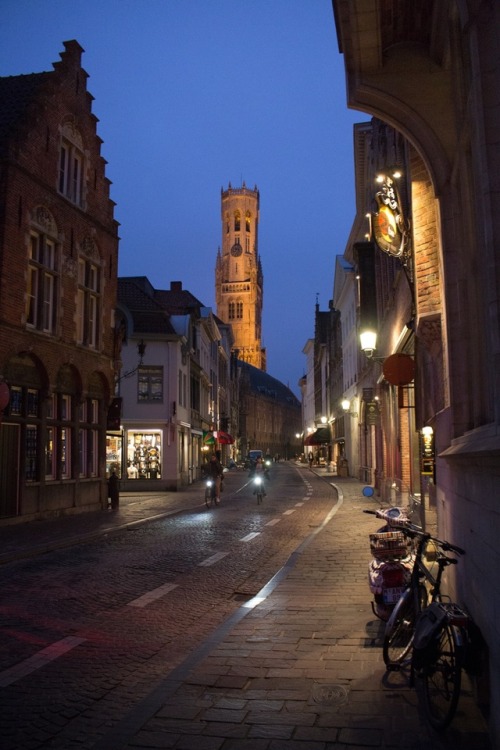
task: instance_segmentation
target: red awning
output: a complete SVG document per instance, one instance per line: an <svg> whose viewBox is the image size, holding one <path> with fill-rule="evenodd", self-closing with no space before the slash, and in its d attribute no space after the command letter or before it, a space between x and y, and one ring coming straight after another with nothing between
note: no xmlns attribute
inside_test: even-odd
<svg viewBox="0 0 500 750"><path fill-rule="evenodd" d="M229 434L223 431L217 431L215 434L216 439L219 444L233 444L235 441L233 437Z"/></svg>

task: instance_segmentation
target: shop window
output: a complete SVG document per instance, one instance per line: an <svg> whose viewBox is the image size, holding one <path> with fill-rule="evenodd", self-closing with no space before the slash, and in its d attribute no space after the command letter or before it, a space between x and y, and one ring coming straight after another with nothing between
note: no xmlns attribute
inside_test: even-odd
<svg viewBox="0 0 500 750"><path fill-rule="evenodd" d="M28 326L51 334L55 331L56 317L58 279L57 266L57 251L55 242L44 234L32 231L30 235L28 270L28 280L26 302L26 322Z"/></svg>
<svg viewBox="0 0 500 750"><path fill-rule="evenodd" d="M158 367L153 366L149 367L139 367L138 372L138 402L153 402L157 403L163 401L163 367Z"/></svg>
<svg viewBox="0 0 500 750"><path fill-rule="evenodd" d="M127 479L148 479L155 480L161 478L161 433L151 431L133 432L129 431L127 437Z"/></svg>
<svg viewBox="0 0 500 750"><path fill-rule="evenodd" d="M55 479L55 473L54 450L55 441L54 428L49 426L46 430L45 457L45 475L46 479Z"/></svg>

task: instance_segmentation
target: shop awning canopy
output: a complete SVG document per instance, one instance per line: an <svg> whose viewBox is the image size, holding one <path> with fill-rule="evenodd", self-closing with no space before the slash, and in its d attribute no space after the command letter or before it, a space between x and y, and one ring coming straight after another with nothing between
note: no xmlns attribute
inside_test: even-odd
<svg viewBox="0 0 500 750"><path fill-rule="evenodd" d="M326 444L330 443L331 439L330 430L328 427L321 427L323 428L318 428L315 432L307 436L304 440L304 446L310 446Z"/></svg>
<svg viewBox="0 0 500 750"><path fill-rule="evenodd" d="M233 437L230 434L223 431L217 431L215 434L217 442L220 444L232 444L235 442Z"/></svg>
<svg viewBox="0 0 500 750"><path fill-rule="evenodd" d="M210 431L203 431L203 444L206 445L214 445L215 443L215 439L213 433Z"/></svg>

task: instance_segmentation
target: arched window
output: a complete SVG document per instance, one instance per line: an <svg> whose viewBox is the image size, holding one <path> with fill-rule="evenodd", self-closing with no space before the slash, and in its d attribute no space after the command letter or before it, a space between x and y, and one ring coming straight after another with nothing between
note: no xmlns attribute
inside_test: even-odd
<svg viewBox="0 0 500 750"><path fill-rule="evenodd" d="M234 230L235 232L239 232L241 227L241 219L240 212L236 210L234 217Z"/></svg>
<svg viewBox="0 0 500 750"><path fill-rule="evenodd" d="M243 317L243 303L239 301L236 304L236 318L238 319L242 319Z"/></svg>
<svg viewBox="0 0 500 750"><path fill-rule="evenodd" d="M228 309L228 314L229 320L234 320L235 318L235 303L233 302L229 302Z"/></svg>
<svg viewBox="0 0 500 750"><path fill-rule="evenodd" d="M247 212L245 218L245 222L246 232L250 232L251 230L251 216L250 212Z"/></svg>

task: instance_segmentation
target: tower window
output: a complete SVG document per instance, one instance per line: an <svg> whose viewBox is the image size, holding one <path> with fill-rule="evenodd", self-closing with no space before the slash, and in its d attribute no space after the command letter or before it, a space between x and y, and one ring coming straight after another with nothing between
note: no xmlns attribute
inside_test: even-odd
<svg viewBox="0 0 500 750"><path fill-rule="evenodd" d="M230 302L228 306L228 314L229 320L234 320L235 318L235 304L234 302Z"/></svg>
<svg viewBox="0 0 500 750"><path fill-rule="evenodd" d="M249 213L247 213L245 219L246 232L250 232L251 230L251 218Z"/></svg>
<svg viewBox="0 0 500 750"><path fill-rule="evenodd" d="M243 317L243 303L241 302L237 302L236 305L236 318L238 319L242 319Z"/></svg>
<svg viewBox="0 0 500 750"><path fill-rule="evenodd" d="M234 230L235 232L239 232L241 227L241 220L240 213L236 211L234 218Z"/></svg>

